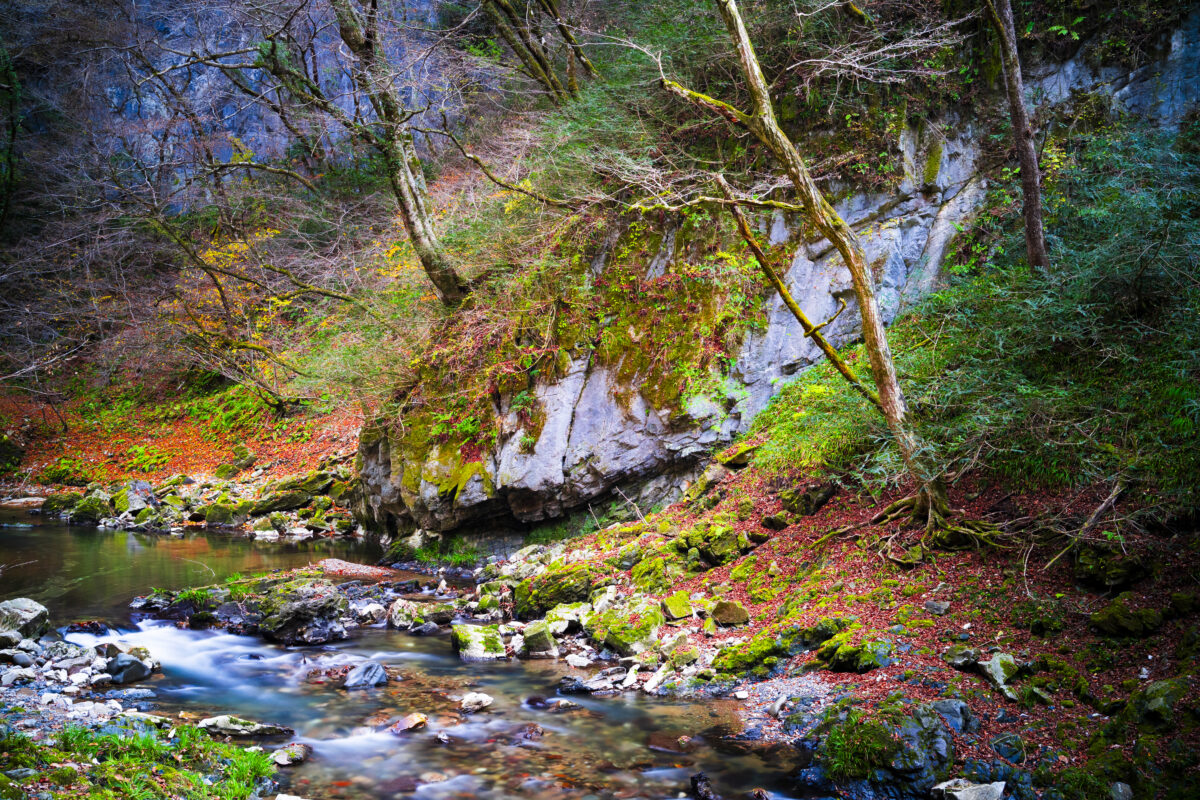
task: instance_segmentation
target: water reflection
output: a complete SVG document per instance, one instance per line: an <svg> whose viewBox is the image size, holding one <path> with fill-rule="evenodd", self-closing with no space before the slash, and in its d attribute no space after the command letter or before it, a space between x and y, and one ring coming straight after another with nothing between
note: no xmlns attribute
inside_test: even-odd
<svg viewBox="0 0 1200 800"><path fill-rule="evenodd" d="M178 537L74 527L16 512L0 512L0 564L8 565L0 574L0 600L24 595L47 605L56 622L95 618L127 620L126 606L131 598L155 588L175 589L218 581L235 572L246 574L299 566L327 557L369 562L377 554L361 543L337 539L316 539L298 543L257 541L225 534L197 532Z"/></svg>

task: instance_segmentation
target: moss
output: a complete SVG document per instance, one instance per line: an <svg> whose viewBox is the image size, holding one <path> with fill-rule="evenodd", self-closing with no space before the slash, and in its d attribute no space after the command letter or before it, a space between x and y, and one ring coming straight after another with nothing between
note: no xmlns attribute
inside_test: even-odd
<svg viewBox="0 0 1200 800"><path fill-rule="evenodd" d="M71 511L83 498L83 494L76 492L64 492L49 495L43 504L41 510L44 515L53 515Z"/></svg>
<svg viewBox="0 0 1200 800"><path fill-rule="evenodd" d="M1162 613L1153 609L1133 609L1129 606L1134 597L1129 593L1122 593L1102 610L1092 615L1089 621L1092 627L1103 634L1116 637L1141 638L1158 630L1163 624Z"/></svg>
<svg viewBox="0 0 1200 800"><path fill-rule="evenodd" d="M523 581L514 588L514 605L517 616L522 619L532 619L543 615L558 605L587 601L593 585L593 576L591 568L586 563L548 569L545 573Z"/></svg>
<svg viewBox="0 0 1200 800"><path fill-rule="evenodd" d="M643 593L654 594L660 594L668 591L671 587L674 575L678 571L671 568L675 565L662 555L651 558L645 558L632 568L631 577L634 587Z"/></svg>
<svg viewBox="0 0 1200 800"><path fill-rule="evenodd" d="M857 709L848 712L844 720L832 723L817 752L817 759L833 779L838 781L861 780L869 777L875 770L888 765L900 750L900 744L887 726Z"/></svg>
<svg viewBox="0 0 1200 800"><path fill-rule="evenodd" d="M941 168L941 163L943 152L943 146L940 138L935 138L926 156L923 174L923 185L930 186L936 185Z"/></svg>

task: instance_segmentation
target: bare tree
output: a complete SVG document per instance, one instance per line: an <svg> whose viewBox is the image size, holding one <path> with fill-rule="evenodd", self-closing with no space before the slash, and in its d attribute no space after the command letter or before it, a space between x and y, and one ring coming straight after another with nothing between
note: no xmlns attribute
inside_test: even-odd
<svg viewBox="0 0 1200 800"><path fill-rule="evenodd" d="M562 103L578 92L577 64L582 66L585 74L592 76L598 74L562 13L558 0L525 0L482 0L481 7L501 37L521 63L520 71L540 85L556 103ZM567 79L565 87L558 74L546 35L540 30L543 17L557 30L564 46L567 60Z"/></svg>
<svg viewBox="0 0 1200 800"><path fill-rule="evenodd" d="M714 0L731 38L750 99L751 109L746 112L728 103L690 89L663 76L662 85L669 92L749 131L781 163L793 186L805 218L833 244L849 270L862 321L862 337L877 389L878 404L908 469L919 484L918 493L888 508L878 519L886 521L907 513L926 526L926 534L933 534L936 541L950 542L956 537L986 536L987 527L969 520L955 525L948 522L951 514L943 472L931 450L917 436L908 418L908 407L897 376L875 293L873 275L859 239L817 187L801 154L777 121L769 88L735 0Z"/></svg>
<svg viewBox="0 0 1200 800"><path fill-rule="evenodd" d="M1043 273L1048 272L1050 264L1045 238L1040 183L1040 173L1031 122L1024 103L1024 84L1018 52L1014 18L1010 0L986 0L990 16L999 40L1015 146L1019 160L1023 199L1023 212L1027 255L1030 265Z"/></svg>

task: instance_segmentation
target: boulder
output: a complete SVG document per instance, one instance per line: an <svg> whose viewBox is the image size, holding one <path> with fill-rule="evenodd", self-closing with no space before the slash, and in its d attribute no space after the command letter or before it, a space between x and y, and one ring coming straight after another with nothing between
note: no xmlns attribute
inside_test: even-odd
<svg viewBox="0 0 1200 800"><path fill-rule="evenodd" d="M112 516L114 510L107 498L93 494L79 501L70 512L70 522L81 524L95 524L105 518Z"/></svg>
<svg viewBox="0 0 1200 800"><path fill-rule="evenodd" d="M585 564L577 564L549 570L540 575L524 580L514 588L514 601L516 616L521 619L532 619L537 618L559 605L587 601L592 587L592 576L590 567Z"/></svg>
<svg viewBox="0 0 1200 800"><path fill-rule="evenodd" d="M468 662L477 662L497 660L506 658L506 650L497 625L473 625L461 624L453 626L452 631L453 642L461 660Z"/></svg>
<svg viewBox="0 0 1200 800"><path fill-rule="evenodd" d="M662 609L664 614L668 620L675 620L687 618L692 616L693 611L688 594L684 591L680 590L662 600Z"/></svg>
<svg viewBox="0 0 1200 800"><path fill-rule="evenodd" d="M423 604L419 604L412 601L401 598L394 601L388 609L388 625L396 629L407 630L424 622L424 618L422 614Z"/></svg>
<svg viewBox="0 0 1200 800"><path fill-rule="evenodd" d="M583 622L592 612L592 605L583 601L578 603L559 604L545 614L545 620L551 633L555 635L561 635L569 633L575 633L581 630Z"/></svg>
<svg viewBox="0 0 1200 800"><path fill-rule="evenodd" d="M15 631L23 637L35 639L45 633L49 626L49 613L47 608L33 600L26 598L15 598L0 603L0 631Z"/></svg>
<svg viewBox="0 0 1200 800"><path fill-rule="evenodd" d="M1006 653L997 653L987 661L978 661L978 666L986 680L996 688L1009 700L1016 700L1017 696L1015 690L1007 684L1020 673L1022 669L1013 656Z"/></svg>
<svg viewBox="0 0 1200 800"><path fill-rule="evenodd" d="M808 487L799 487L785 490L779 494L784 510L804 516L811 516L821 509L836 492L836 487L831 483Z"/></svg>
<svg viewBox="0 0 1200 800"><path fill-rule="evenodd" d="M291 735L294 731L287 727L266 723L255 722L230 715L221 715L215 717L203 719L198 723L198 727L213 734L235 737L247 737Z"/></svg>
<svg viewBox="0 0 1200 800"><path fill-rule="evenodd" d="M719 625L731 626L748 624L750 620L747 610L735 601L720 600L714 606L710 614L711 618Z"/></svg>
<svg viewBox="0 0 1200 800"><path fill-rule="evenodd" d="M270 492L258 499L252 507L251 512L255 517L276 512L293 510L305 507L314 499L310 493L300 490Z"/></svg>
<svg viewBox="0 0 1200 800"><path fill-rule="evenodd" d="M41 508L41 513L46 516L65 514L69 514L83 498L82 493L76 492L65 492L50 494L46 499Z"/></svg>
<svg viewBox="0 0 1200 800"><path fill-rule="evenodd" d="M1105 635L1126 638L1143 638L1157 631L1163 624L1162 614L1156 609L1132 609L1133 594L1127 592L1119 595L1105 608L1091 616L1089 621L1091 626L1100 633Z"/></svg>
<svg viewBox="0 0 1200 800"><path fill-rule="evenodd" d="M545 620L530 623L523 631L524 642L522 655L532 658L554 658L558 656L558 649L556 641Z"/></svg>
<svg viewBox="0 0 1200 800"><path fill-rule="evenodd" d="M141 660L128 653L119 653L114 657L107 660L105 671L111 676L114 683L122 684L135 682L149 677L151 673L151 668Z"/></svg>
<svg viewBox="0 0 1200 800"><path fill-rule="evenodd" d="M377 661L369 660L354 667L345 677L342 688L349 690L371 688L385 684L389 681L385 669Z"/></svg>
<svg viewBox="0 0 1200 800"><path fill-rule="evenodd" d="M260 623L260 630L267 639L287 645L306 644L318 644L346 638L346 631L340 620L348 612L348 602L329 581L298 578L272 587L260 601L260 609L264 616Z"/></svg>

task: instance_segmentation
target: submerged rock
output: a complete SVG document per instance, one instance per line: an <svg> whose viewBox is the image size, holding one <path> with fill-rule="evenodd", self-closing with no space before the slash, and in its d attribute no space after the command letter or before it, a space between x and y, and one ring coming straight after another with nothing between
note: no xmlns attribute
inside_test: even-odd
<svg viewBox="0 0 1200 800"><path fill-rule="evenodd" d="M277 750L272 753L272 761L279 766L290 766L305 762L311 757L313 750L312 746L299 742L295 742Z"/></svg>
<svg viewBox="0 0 1200 800"><path fill-rule="evenodd" d="M385 668L376 661L368 660L354 667L345 677L342 688L347 689L361 689L384 685L389 681Z"/></svg>
<svg viewBox="0 0 1200 800"><path fill-rule="evenodd" d="M111 676L114 683L122 684L135 682L149 677L151 673L151 668L141 660L127 653L121 653L107 661L105 671Z"/></svg>
<svg viewBox="0 0 1200 800"><path fill-rule="evenodd" d="M418 712L414 712L406 716L388 728L388 732L397 735L426 726L427 720L426 715Z"/></svg>

